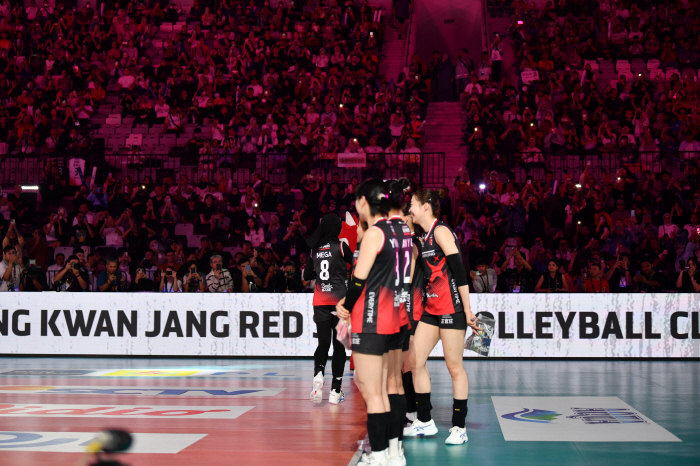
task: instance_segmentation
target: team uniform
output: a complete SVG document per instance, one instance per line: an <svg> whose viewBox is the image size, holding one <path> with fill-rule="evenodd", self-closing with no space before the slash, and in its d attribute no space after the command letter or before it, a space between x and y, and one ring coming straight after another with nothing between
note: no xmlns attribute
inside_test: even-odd
<svg viewBox="0 0 700 466"><path fill-rule="evenodd" d="M328 243L313 249L307 263L304 276L305 280L316 279L313 299L314 319L315 323L337 319L333 314L336 305L345 295L347 291L347 265L353 263L353 254L349 247L346 243L337 240L333 240Z"/></svg>
<svg viewBox="0 0 700 466"><path fill-rule="evenodd" d="M393 224L385 219L380 219L371 227L378 229L382 232L384 239L359 298L351 311L352 339L352 351L363 354L382 355L390 350L391 337L400 332L399 311L399 301L396 296L396 283L397 258L399 250L397 238L394 232Z"/></svg>
<svg viewBox="0 0 700 466"><path fill-rule="evenodd" d="M424 269L425 265L422 256L422 244L420 240L416 235L412 236L413 243L416 247L418 252L411 285L411 291L407 303L407 310L411 325L409 335L414 335L417 324L420 320L425 308L425 276Z"/></svg>
<svg viewBox="0 0 700 466"><path fill-rule="evenodd" d="M447 263L446 256L435 240L435 230L439 227L448 228L455 240L455 244L460 244L454 232L443 222L435 219L430 229L425 235L422 249L423 269L425 276L425 303L424 310L419 321L444 329L451 329L466 330L467 326L464 308L453 273Z"/></svg>
<svg viewBox="0 0 700 466"><path fill-rule="evenodd" d="M407 351L409 346L409 334L411 327L409 316L410 303L411 281L410 273L412 252L412 245L411 232L408 226L398 215L389 219L393 227L397 240L398 248L398 259L397 280L395 280L395 291L398 302L398 313L397 318L400 325L400 332L391 340L390 345L392 350L400 350Z"/></svg>

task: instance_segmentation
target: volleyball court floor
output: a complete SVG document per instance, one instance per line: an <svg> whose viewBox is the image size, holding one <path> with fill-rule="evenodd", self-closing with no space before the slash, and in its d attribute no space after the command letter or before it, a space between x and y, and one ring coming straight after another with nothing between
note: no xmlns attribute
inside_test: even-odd
<svg viewBox="0 0 700 466"><path fill-rule="evenodd" d="M312 360L233 360L78 358L0 358L0 466L73 466L96 432L104 428L125 428L134 434L133 452L116 458L132 466L304 465L345 466L357 462L357 441L365 436L365 407L348 371L344 381L345 401L336 407L326 402L331 378L327 376L323 404L313 405L309 400ZM450 379L443 361L428 361L433 383L433 414L440 431L436 437L405 440L404 445L408 466L419 465L695 465L700 464L700 365L696 362L466 361L470 382L469 413L467 418L468 444L448 447L444 443L450 425L452 397Z"/></svg>

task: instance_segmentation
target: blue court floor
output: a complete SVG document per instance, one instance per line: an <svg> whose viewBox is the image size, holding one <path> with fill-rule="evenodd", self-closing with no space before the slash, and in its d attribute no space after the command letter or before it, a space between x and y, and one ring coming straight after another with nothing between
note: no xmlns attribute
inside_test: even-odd
<svg viewBox="0 0 700 466"><path fill-rule="evenodd" d="M206 450L206 464L278 464L284 457L263 451L255 453L256 460L231 462L230 446L221 449L221 462L217 456L216 436L226 422L227 437L271 422L278 445L284 444L285 428L273 412L310 410L307 432L290 432L289 446L318 437L319 445L309 445L309 449L323 449L325 422L334 423L340 441L324 459L297 464L350 464L356 441L364 436L362 405L348 369L344 385L347 401L338 408L325 403L308 406L312 360L236 360L77 358L0 358L0 466L74 465L77 451L65 445L56 450L7 445L2 432L80 432L99 429L98 421L106 425L135 426L135 432L158 432L184 434L208 434L208 438L192 439L181 451L155 452L141 445L145 451L124 456L121 460L133 466L193 465L193 453ZM450 428L452 396L450 378L443 361L428 361L434 389L432 393L433 415L440 430L435 438L407 439L404 444L408 465L461 466L467 464L492 465L700 465L700 362L507 361L467 360L465 364L470 382L469 411L467 419L468 445L446 447L444 441ZM98 419L53 418L52 406L97 405L146 408L150 405L228 407L248 405L249 411L226 420L205 418L173 421L172 429L164 429L162 424L149 425L147 419ZM166 390L209 389L229 390L223 398L217 393L189 393L179 398L154 391L144 395L112 393L103 397L96 393L80 397L78 390L89 387L99 390L135 387ZM598 425L600 413L596 399L603 409L627 407L645 418L637 424ZM568 413L551 407L563 399L571 406L597 413L590 418L566 418ZM516 407L508 418L497 414L495 402ZM568 427L576 440L554 440ZM636 434L636 428L653 429L651 438ZM246 387L251 391L239 398L230 390ZM635 441L615 441L618 437L631 434ZM40 414L30 415L33 409L41 409ZM596 435L597 441L582 441ZM521 434L530 440L514 439ZM600 432L611 432L600 438Z"/></svg>

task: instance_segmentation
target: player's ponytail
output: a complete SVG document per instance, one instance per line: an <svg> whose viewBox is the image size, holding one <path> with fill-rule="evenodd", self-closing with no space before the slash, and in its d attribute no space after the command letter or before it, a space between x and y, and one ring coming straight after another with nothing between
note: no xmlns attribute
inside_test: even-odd
<svg viewBox="0 0 700 466"><path fill-rule="evenodd" d="M399 210L402 208L404 192L410 185L409 181L405 178L401 178L397 180L390 180L386 181L387 189L389 193L389 200L390 208L393 209Z"/></svg>
<svg viewBox="0 0 700 466"><path fill-rule="evenodd" d="M370 208L370 213L373 217L379 214L383 215L387 215L391 207L390 205L388 189L383 181L376 179L368 179L359 185L356 191L356 200L363 198L365 198Z"/></svg>
<svg viewBox="0 0 700 466"><path fill-rule="evenodd" d="M437 192L433 190L427 189L421 189L414 194L414 197L422 204L429 204L433 215L436 219L440 217L440 198Z"/></svg>

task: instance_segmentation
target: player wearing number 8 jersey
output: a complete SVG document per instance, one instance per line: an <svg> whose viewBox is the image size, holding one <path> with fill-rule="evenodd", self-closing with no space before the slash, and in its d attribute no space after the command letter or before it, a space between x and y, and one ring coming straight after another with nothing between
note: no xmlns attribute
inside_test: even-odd
<svg viewBox="0 0 700 466"><path fill-rule="evenodd" d="M325 368L331 343L333 344L332 370L333 377L329 401L333 404L337 404L345 398L341 388L346 357L345 348L338 340L335 328L338 322L334 307L346 293L347 289L346 285L348 264L352 264L352 252L347 244L338 240L342 227L341 219L336 214L328 214L323 218L319 228L306 240L311 250L304 272L303 277L305 284L316 279L313 299L314 321L317 327L318 345L314 355L314 376L310 398L315 403L320 403L322 399Z"/></svg>
<svg viewBox="0 0 700 466"><path fill-rule="evenodd" d="M431 415L430 399L431 383L426 364L428 356L441 339L446 363L453 382L453 403L452 426L446 444L464 444L467 440L465 422L467 413L468 379L463 364L463 345L467 326L477 331L476 319L470 307L467 275L461 259L458 240L450 228L440 221L439 194L431 190L419 190L412 196L410 211L414 223L426 231L422 249L425 277L426 295L425 308L416 329L414 337L416 364L414 376L417 418L404 432L404 436L434 435L438 432Z"/></svg>

